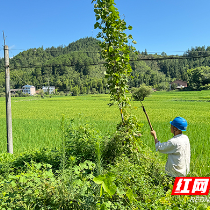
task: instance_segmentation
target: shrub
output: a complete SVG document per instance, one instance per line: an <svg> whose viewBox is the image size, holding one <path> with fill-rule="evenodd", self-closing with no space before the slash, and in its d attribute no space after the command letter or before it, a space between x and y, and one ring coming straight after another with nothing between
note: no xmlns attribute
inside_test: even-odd
<svg viewBox="0 0 210 210"><path fill-rule="evenodd" d="M80 90L79 90L78 86L76 86L72 88L72 96L78 96L80 94Z"/></svg>
<svg viewBox="0 0 210 210"><path fill-rule="evenodd" d="M98 197L94 195L96 186L92 180L94 178L93 173L94 167L95 169L95 164L89 161L85 161L84 163L81 163L77 166L71 167L65 171L65 177L55 176L51 168L52 166L49 164L44 164L31 162L26 164L27 172L22 172L16 175L9 175L8 177L1 181L0 190L0 209L33 209L37 210L44 209L94 209L95 204Z"/></svg>
<svg viewBox="0 0 210 210"><path fill-rule="evenodd" d="M76 157L77 161L77 163L82 162L86 160L90 160L94 162L101 156L103 145L104 140L103 142L104 137L102 135L100 131L94 129L88 124L83 124L75 125L74 120L71 120L71 122L66 132L66 146L65 152L68 157L72 156Z"/></svg>
<svg viewBox="0 0 210 210"><path fill-rule="evenodd" d="M65 95L64 91L60 91L59 94L60 96L64 96Z"/></svg>
<svg viewBox="0 0 210 210"><path fill-rule="evenodd" d="M55 201L52 200L52 196L56 193L56 188L59 184L55 179L54 175L51 169L51 165L47 164L43 164L39 163L39 164L32 163L30 164L26 164L27 168L27 172L23 172L19 174L15 175L10 175L5 179L1 182L0 191L3 192L0 196L0 203L1 209L32 209L38 209L49 208L50 203L55 204Z"/></svg>
<svg viewBox="0 0 210 210"><path fill-rule="evenodd" d="M98 94L98 90L97 92L96 88L92 88L92 89L91 93L94 94Z"/></svg>
<svg viewBox="0 0 210 210"><path fill-rule="evenodd" d="M201 86L199 90L210 90L210 84L206 84L203 86Z"/></svg>
<svg viewBox="0 0 210 210"><path fill-rule="evenodd" d="M5 97L5 92L1 92L0 95L0 97Z"/></svg>
<svg viewBox="0 0 210 210"><path fill-rule="evenodd" d="M171 86L171 90L175 90L177 88L177 84L176 83L172 83Z"/></svg>
<svg viewBox="0 0 210 210"><path fill-rule="evenodd" d="M109 141L105 142L104 152L103 150L102 158L105 164L109 163L113 163L116 157L120 157L123 153L129 156L132 152L134 150L135 150L137 145L141 145L140 136L141 136L140 131L143 124L140 123L135 117L131 115L124 119L124 123L122 123L118 124L116 133L113 136Z"/></svg>
<svg viewBox="0 0 210 210"><path fill-rule="evenodd" d="M54 172L59 169L61 161L61 155L59 151L55 149L49 149L43 148L42 150L38 151L33 151L29 152L29 151L20 154L16 157L12 155L6 154L2 154L0 157L0 174L5 177L6 177L10 174L17 174L21 172L25 172L27 170L26 163L30 163L32 161L35 163L49 164L51 165Z"/></svg>
<svg viewBox="0 0 210 210"><path fill-rule="evenodd" d="M132 89L132 96L134 100L139 101L143 101L145 97L149 96L151 94L152 90L151 88L143 84L144 85L142 85L138 88Z"/></svg>
<svg viewBox="0 0 210 210"><path fill-rule="evenodd" d="M171 196L171 191L173 182L173 178L168 178L163 170L163 164L158 160L156 156L147 146L143 145L140 139L140 132L142 124L133 116L127 116L124 121L118 125L116 133L107 142L99 132L86 123L76 125L72 119L69 126L65 131L64 120L64 116L61 126L64 138L62 151L45 149L28 153L20 154L17 158L10 154L4 154L0 155L0 159L1 163L0 168L1 181L0 186L0 209L89 209L167 209L171 210L180 209L206 209L208 204L194 203L191 201L190 196ZM101 170L101 155L104 159L104 171Z"/></svg>

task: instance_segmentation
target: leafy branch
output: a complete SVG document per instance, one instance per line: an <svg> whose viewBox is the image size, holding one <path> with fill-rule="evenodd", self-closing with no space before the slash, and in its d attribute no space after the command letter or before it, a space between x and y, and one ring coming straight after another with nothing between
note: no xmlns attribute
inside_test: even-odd
<svg viewBox="0 0 210 210"><path fill-rule="evenodd" d="M131 51L135 51L136 48L128 46L128 39L132 39L134 44L136 43L133 39L132 35L127 35L124 30L132 30L132 26L126 26L125 20L120 18L118 10L115 6L114 0L93 0L91 3L96 2L94 5L94 10L96 18L96 22L94 26L95 29L99 28L102 31L98 33L97 38L102 38L104 41L100 43L101 48L102 56L107 63L104 64L107 70L105 77L108 78L108 84L110 91L112 104L117 103L119 107L121 115L123 121L123 109L129 105L129 98L124 94L128 92L128 87L127 82L132 70L129 62L131 57L129 55Z"/></svg>

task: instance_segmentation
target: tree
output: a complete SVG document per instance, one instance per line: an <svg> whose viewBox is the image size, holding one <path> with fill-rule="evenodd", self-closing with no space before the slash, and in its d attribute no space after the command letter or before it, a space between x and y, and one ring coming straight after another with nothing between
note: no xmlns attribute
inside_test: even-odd
<svg viewBox="0 0 210 210"><path fill-rule="evenodd" d="M199 90L202 85L203 72L201 68L199 66L198 68L192 69L187 70L189 81L188 79L189 84L188 87L194 90Z"/></svg>
<svg viewBox="0 0 210 210"><path fill-rule="evenodd" d="M74 86L76 87L72 88L72 95L75 96L79 95L80 91L78 87L79 86Z"/></svg>
<svg viewBox="0 0 210 210"><path fill-rule="evenodd" d="M147 86L144 84L143 84L138 88L133 89L132 94L133 99L137 101L143 101L145 97L149 96L150 95L152 91L151 87Z"/></svg>
<svg viewBox="0 0 210 210"><path fill-rule="evenodd" d="M42 98L44 95L44 91L41 89L40 88L38 95L40 95Z"/></svg>
<svg viewBox="0 0 210 210"><path fill-rule="evenodd" d="M177 88L177 84L176 83L172 83L171 86L171 90L175 90Z"/></svg>
<svg viewBox="0 0 210 210"><path fill-rule="evenodd" d="M189 85L188 85L191 89L196 90L206 89L205 86L206 86L208 90L208 85L210 82L210 67L198 67L194 69L189 69L187 70L188 78Z"/></svg>
<svg viewBox="0 0 210 210"><path fill-rule="evenodd" d="M129 100L124 93L128 92L128 87L127 82L132 70L129 62L130 58L129 53L136 48L127 46L128 39L133 39L132 35L127 35L124 31L127 29L131 30L133 28L130 26L126 26L126 21L120 18L118 10L115 6L114 0L93 0L92 3L95 2L94 6L94 10L96 18L96 22L94 28L98 28L102 31L98 33L97 38L102 38L104 41L100 43L102 55L105 61L106 73L106 79L107 77L111 96L110 95L111 101L118 104L123 122L123 108L129 105ZM133 43L137 43L134 40Z"/></svg>

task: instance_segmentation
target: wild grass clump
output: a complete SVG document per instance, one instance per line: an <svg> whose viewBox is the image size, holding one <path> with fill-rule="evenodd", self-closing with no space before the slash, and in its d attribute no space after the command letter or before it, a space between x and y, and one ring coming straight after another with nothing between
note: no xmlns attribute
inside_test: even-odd
<svg viewBox="0 0 210 210"><path fill-rule="evenodd" d="M105 138L101 133L99 130L93 128L93 126L92 126L87 123L81 124L80 122L77 126L74 121L75 120L71 120L69 125L67 129L65 130L66 140L65 150L66 154L68 157L73 156L76 158L76 163L84 162L85 160L89 160L94 162L99 159L100 159L102 151L104 147Z"/></svg>

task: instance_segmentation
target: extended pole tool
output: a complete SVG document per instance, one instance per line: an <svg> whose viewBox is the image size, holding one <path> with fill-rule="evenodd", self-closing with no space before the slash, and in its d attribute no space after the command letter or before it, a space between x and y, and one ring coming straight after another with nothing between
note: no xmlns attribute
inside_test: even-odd
<svg viewBox="0 0 210 210"><path fill-rule="evenodd" d="M141 101L140 101L142 105L143 110L147 118L151 131L153 131L153 130L150 120L146 111Z"/></svg>

